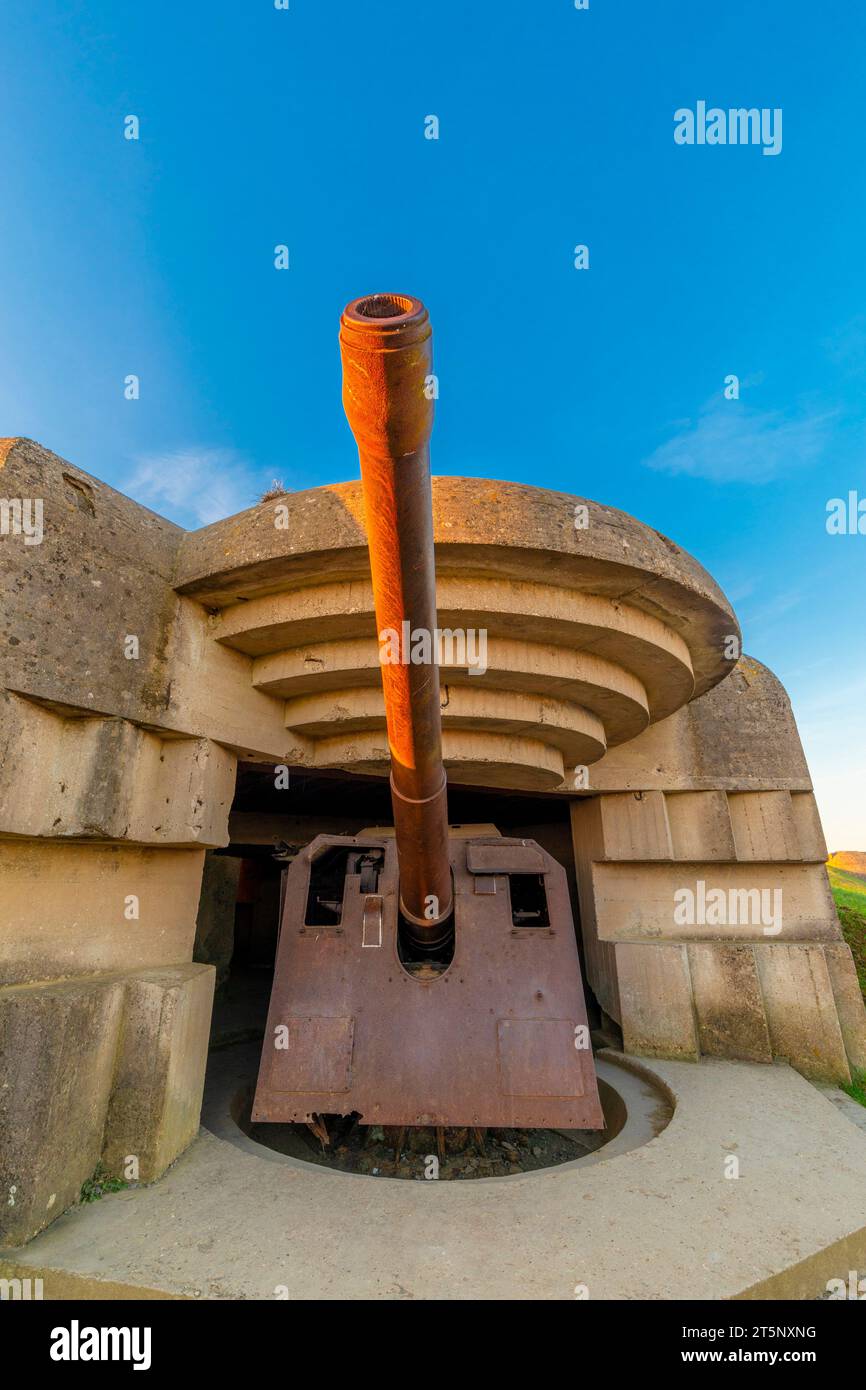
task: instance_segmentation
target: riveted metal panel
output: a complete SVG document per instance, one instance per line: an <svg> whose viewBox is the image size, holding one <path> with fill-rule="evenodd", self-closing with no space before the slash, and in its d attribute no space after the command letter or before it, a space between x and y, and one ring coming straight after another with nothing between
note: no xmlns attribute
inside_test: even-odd
<svg viewBox="0 0 866 1390"><path fill-rule="evenodd" d="M467 841L451 837L449 851L455 894L455 949L448 970L434 978L418 978L405 971L397 951L398 903L397 861L394 842L383 839L384 863L375 896L361 891L358 875L347 876L340 928L303 926L312 858L326 845L367 846L368 837L320 837L290 867L266 1037L252 1117L254 1121L306 1121L316 1114L357 1112L365 1124L603 1128L593 1064L565 871L534 842L502 842L505 850L527 846L540 857L553 931L513 931L508 892L478 895L467 865ZM295 1040L275 1062L275 1038L281 1024ZM317 1047L330 1059L313 1060ZM308 1020L306 1035L299 1030L298 1020ZM317 1075L321 1089L310 1088Z"/></svg>

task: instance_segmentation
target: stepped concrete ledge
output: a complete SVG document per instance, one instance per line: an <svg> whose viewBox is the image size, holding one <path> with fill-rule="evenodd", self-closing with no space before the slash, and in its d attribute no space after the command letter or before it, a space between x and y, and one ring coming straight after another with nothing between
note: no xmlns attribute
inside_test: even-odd
<svg viewBox="0 0 866 1390"><path fill-rule="evenodd" d="M69 1212L24 1249L0 1252L0 1277L43 1277L45 1298L370 1299L739 1299L816 1298L828 1282L866 1264L866 1134L822 1092L789 1067L704 1059L700 1063L635 1060L603 1052L600 1074L632 1095L637 1081L676 1104L671 1120L655 1137L623 1152L622 1136L597 1153L568 1166L508 1178L443 1182L351 1176L294 1161L252 1143L231 1123L244 1049L225 1049L205 1111L207 1127L158 1184L127 1191Z"/></svg>

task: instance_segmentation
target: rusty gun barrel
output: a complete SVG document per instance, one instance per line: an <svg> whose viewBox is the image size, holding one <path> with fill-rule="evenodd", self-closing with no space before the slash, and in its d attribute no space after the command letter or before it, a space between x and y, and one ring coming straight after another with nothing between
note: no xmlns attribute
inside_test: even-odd
<svg viewBox="0 0 866 1390"><path fill-rule="evenodd" d="M353 300L342 314L340 335L344 408L359 451L391 763L390 780L400 877L400 903L409 936L421 949L433 949L447 937L453 905L449 857L446 780L442 757L433 531L429 452L434 407L426 386L431 369L431 330L428 313L419 299L399 294L376 294Z"/></svg>

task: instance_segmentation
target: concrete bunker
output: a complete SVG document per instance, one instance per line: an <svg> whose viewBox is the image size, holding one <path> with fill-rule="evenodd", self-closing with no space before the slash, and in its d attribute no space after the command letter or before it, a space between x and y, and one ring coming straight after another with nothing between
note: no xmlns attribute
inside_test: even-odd
<svg viewBox="0 0 866 1390"><path fill-rule="evenodd" d="M274 842L338 833L336 808L279 810L280 830L253 825L261 810L249 782L288 770L288 793L339 773L384 795L389 755L362 491L355 481L267 499L244 513L188 534L28 439L0 444L5 492L43 501L44 535L39 547L4 537L0 749L0 836L4 905L0 929L0 1241L20 1246L69 1206L98 1165L146 1183L159 1178L198 1133L215 975L226 966L214 900L233 900L228 864L270 858ZM568 828L584 979L596 1024L635 1058L784 1060L810 1078L839 1082L866 1066L866 1015L826 881L824 840L789 701L774 675L740 650L736 616L710 576L677 545L626 514L587 500L518 484L458 477L432 479L438 626L487 632L485 673L471 673L457 649L439 664L443 760L455 801L449 820L533 831L560 866ZM782 928L769 935L761 921L674 920L677 893L783 891ZM363 828L391 823L385 814L339 807ZM279 868L269 859L267 894L279 896Z"/></svg>

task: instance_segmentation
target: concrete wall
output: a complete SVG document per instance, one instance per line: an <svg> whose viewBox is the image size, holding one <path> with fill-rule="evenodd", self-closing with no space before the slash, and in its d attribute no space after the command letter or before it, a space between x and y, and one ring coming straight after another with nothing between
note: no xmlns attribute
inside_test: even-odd
<svg viewBox="0 0 866 1390"><path fill-rule="evenodd" d="M150 970L109 973L0 988L0 1245L22 1245L77 1200L83 1184L99 1171L124 1180L147 1182L157 1179L198 1133L213 985L213 967L192 964Z"/></svg>
<svg viewBox="0 0 866 1390"><path fill-rule="evenodd" d="M746 657L733 675L706 695L600 761L591 771L596 791L572 804L572 824L583 932L589 980L604 1010L621 1024L626 1050L647 1055L698 1059L702 1054L768 1062L781 1058L815 1079L845 1081L866 1063L866 1017L849 948L843 940L824 865L826 848L788 698L773 674Z"/></svg>
<svg viewBox="0 0 866 1390"><path fill-rule="evenodd" d="M3 751L0 778L0 1244L20 1244L64 1210L99 1166L113 1175L147 1182L160 1175L197 1133L214 983L214 967L191 963L205 846L225 843L235 772L234 754L207 739L169 739L118 717L69 715L8 692L1 698Z"/></svg>
<svg viewBox="0 0 866 1390"><path fill-rule="evenodd" d="M255 726L278 747L285 738L279 705L248 690L246 661L206 641L206 616L198 604L179 599L169 581L183 532L29 441L7 441L0 448L0 494L43 501L44 539L31 547L15 534L0 536L0 1046L0 1244L23 1243L73 1202L98 1165L113 1175L148 1182L158 1177L197 1133L213 992L214 967L191 962L205 849L226 843L240 726ZM249 722L244 716L242 695L253 694Z"/></svg>

